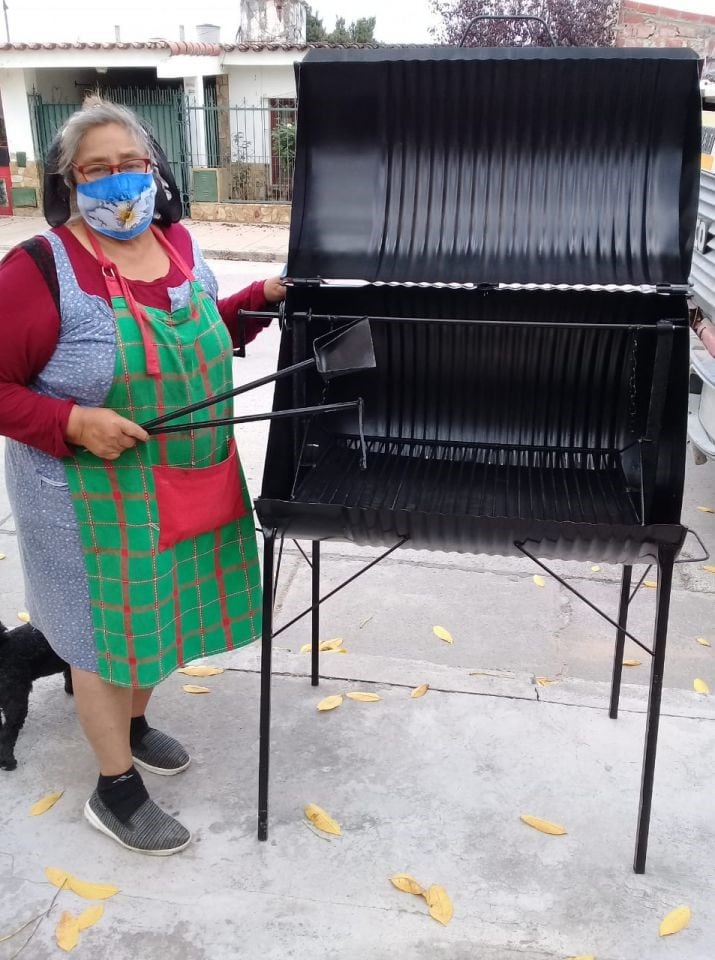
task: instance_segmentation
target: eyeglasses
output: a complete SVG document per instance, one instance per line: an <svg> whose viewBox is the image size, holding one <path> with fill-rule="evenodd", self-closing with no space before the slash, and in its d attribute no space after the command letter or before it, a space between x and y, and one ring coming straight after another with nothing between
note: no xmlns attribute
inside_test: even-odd
<svg viewBox="0 0 715 960"><path fill-rule="evenodd" d="M92 181L113 175L115 173L139 173L144 174L149 172L152 162L150 158L130 158L118 164L113 164L95 163L80 165L75 164L71 165L83 176L86 181Z"/></svg>

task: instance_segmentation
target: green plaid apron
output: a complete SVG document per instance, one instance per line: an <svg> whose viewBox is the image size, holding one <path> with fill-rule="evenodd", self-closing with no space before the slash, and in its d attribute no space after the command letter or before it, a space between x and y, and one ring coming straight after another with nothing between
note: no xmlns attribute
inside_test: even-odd
<svg viewBox="0 0 715 960"><path fill-rule="evenodd" d="M150 688L189 660L243 646L261 635L261 586L253 515L243 473L239 474L245 511L239 519L183 540L168 549L159 550L159 521L152 468L157 465L188 468L208 467L226 460L233 434L231 426L154 436L112 461L103 461L84 450L65 462L68 482L77 515L86 564L100 677L114 685ZM117 348L114 380L104 406L138 423L232 388L232 353L230 337L214 302L193 279L177 253L159 236L171 259L181 267L191 282L190 303L174 312L136 306L126 283L95 245L106 278L116 322ZM192 415L193 422L232 416L231 399ZM190 513L193 504L186 502L183 508Z"/></svg>

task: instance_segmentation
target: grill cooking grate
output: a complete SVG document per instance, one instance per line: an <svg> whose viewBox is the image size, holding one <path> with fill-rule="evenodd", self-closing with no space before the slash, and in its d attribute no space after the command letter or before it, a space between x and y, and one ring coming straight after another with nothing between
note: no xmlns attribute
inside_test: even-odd
<svg viewBox="0 0 715 960"><path fill-rule="evenodd" d="M294 494L295 501L371 509L404 510L455 516L500 517L594 523L632 524L641 522L633 497L629 492L617 450L547 449L530 447L369 438L367 470L359 470L359 444L357 438L335 438L303 477Z"/></svg>

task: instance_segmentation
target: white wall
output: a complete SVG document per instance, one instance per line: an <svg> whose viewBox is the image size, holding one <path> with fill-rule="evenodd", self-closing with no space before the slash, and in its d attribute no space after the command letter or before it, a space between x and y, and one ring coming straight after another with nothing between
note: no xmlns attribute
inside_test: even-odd
<svg viewBox="0 0 715 960"><path fill-rule="evenodd" d="M94 68L73 68L71 69L36 69L36 88L46 102L61 103L81 103L88 87L77 87L76 83L95 85L99 76Z"/></svg>
<svg viewBox="0 0 715 960"><path fill-rule="evenodd" d="M9 148L11 155L23 150L29 160L35 160L28 100L28 93L32 88L35 79L33 71L9 70L0 70L0 94L2 98L3 112Z"/></svg>
<svg viewBox="0 0 715 960"><path fill-rule="evenodd" d="M235 106L251 106L263 106L269 98L295 98L296 93L294 69L291 63L284 66L236 67L228 67L230 105Z"/></svg>

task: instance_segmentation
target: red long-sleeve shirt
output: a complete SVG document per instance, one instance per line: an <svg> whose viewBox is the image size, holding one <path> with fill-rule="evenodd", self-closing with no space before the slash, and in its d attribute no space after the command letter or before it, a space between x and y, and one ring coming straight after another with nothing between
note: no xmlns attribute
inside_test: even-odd
<svg viewBox="0 0 715 960"><path fill-rule="evenodd" d="M60 332L60 318L51 293L36 264L25 250L17 248L8 253L0 265L0 434L37 448L57 458L71 454L65 439L67 423L74 401L56 399L38 394L29 386L45 366L54 352ZM61 227L56 230L64 242L79 285L84 292L109 300L99 264L66 227ZM257 281L235 294L218 301L218 308L236 346L239 340L238 309L263 310L267 307L263 290L263 281ZM173 262L167 275L155 281L127 281L138 303L166 310L171 309L168 288L179 286L185 278ZM165 235L190 268L195 264L190 233L180 223L165 229ZM253 340L265 325L264 321L247 319L245 323L245 343Z"/></svg>

